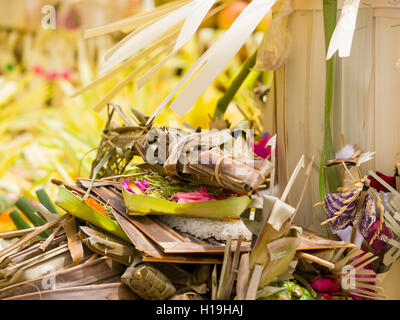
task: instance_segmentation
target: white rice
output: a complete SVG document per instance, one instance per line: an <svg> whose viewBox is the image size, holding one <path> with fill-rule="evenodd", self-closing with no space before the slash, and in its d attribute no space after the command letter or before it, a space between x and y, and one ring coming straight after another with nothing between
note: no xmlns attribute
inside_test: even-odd
<svg viewBox="0 0 400 320"><path fill-rule="evenodd" d="M204 240L212 237L219 241L227 240L230 235L232 239L238 239L241 234L245 241L251 241L252 234L241 220L222 220L202 218L198 218L170 215L161 215L157 217L171 227L183 232L185 232Z"/></svg>

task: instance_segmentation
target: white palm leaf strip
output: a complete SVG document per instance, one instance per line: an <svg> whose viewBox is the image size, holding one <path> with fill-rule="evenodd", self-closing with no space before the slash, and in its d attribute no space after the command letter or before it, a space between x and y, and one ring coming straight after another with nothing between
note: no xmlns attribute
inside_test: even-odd
<svg viewBox="0 0 400 320"><path fill-rule="evenodd" d="M149 54L154 52L157 48L167 43L168 48L172 49L172 45L173 41L175 41L178 34L178 30L175 31L162 36L157 40L150 45L145 49L137 53L122 63L117 67L103 75L89 84L76 91L71 97L74 97L82 93L103 82L112 77L118 73L132 66L141 59L145 57Z"/></svg>
<svg viewBox="0 0 400 320"><path fill-rule="evenodd" d="M106 62L120 47L137 34L154 23L154 22L159 19L154 19L140 26L131 32L113 46L106 51L103 55L101 61Z"/></svg>
<svg viewBox="0 0 400 320"><path fill-rule="evenodd" d="M103 26L87 29L84 32L83 38L87 39L93 37L99 36L127 28L131 28L132 29L143 24L156 19L186 4L193 0L178 0L165 5L160 6L149 12L141 13L134 15L134 16L123 19L117 21Z"/></svg>
<svg viewBox="0 0 400 320"><path fill-rule="evenodd" d="M125 37L115 45L104 53L103 57L103 61L107 61L114 52L135 35L143 30L152 24L157 20L161 18L162 16L160 15L144 24L139 27ZM209 17L214 15L235 1L236 0L227 0L209 12L205 18L203 16L202 20L209 18ZM180 29L182 27L183 21L177 25ZM184 21L191 21L190 17L189 17ZM196 8L194 8L197 16L199 15L199 12L196 12ZM201 23L199 23L197 27L195 29L199 27ZM193 35L195 31L193 31L192 35ZM214 0L215 4L216 0ZM185 1L188 2L187 0Z"/></svg>
<svg viewBox="0 0 400 320"><path fill-rule="evenodd" d="M340 17L333 34L331 38L327 54L327 61L333 56L336 51L338 51L340 57L346 57L350 56L352 42L356 25L358 11L360 0L345 0Z"/></svg>
<svg viewBox="0 0 400 320"><path fill-rule="evenodd" d="M186 42L190 40L198 28L208 12L217 0L194 0L193 8L187 17L180 33L176 42L173 52L175 52L181 48Z"/></svg>
<svg viewBox="0 0 400 320"><path fill-rule="evenodd" d="M157 72L168 59L176 53L176 49L175 51L173 50L170 54L163 59L157 64L147 72L138 80L137 85L138 89L139 89ZM208 18L214 15L226 7L231 3L235 1L236 0L228 0L214 9L209 12L205 17L203 20ZM189 40L191 36L193 36L195 30L188 39ZM190 17L188 17L185 22L186 23ZM198 28L200 24L199 24L196 29ZM184 46L182 44L180 47ZM177 47L175 44L175 48ZM181 31L180 36L182 33Z"/></svg>
<svg viewBox="0 0 400 320"><path fill-rule="evenodd" d="M148 124L155 118L168 103L175 94L185 83L189 78L193 77L190 83L184 88L182 92L171 105L170 109L183 116L223 69L239 50L255 29L265 15L277 0L253 0L241 13L231 26L196 62L162 103L148 120Z"/></svg>
<svg viewBox="0 0 400 320"><path fill-rule="evenodd" d="M193 1L169 13L146 28L124 43L117 51L113 53L101 68L100 73L104 73L108 70L112 68L131 56L161 36L167 30L173 27L186 18L192 10L195 2Z"/></svg>
<svg viewBox="0 0 400 320"><path fill-rule="evenodd" d="M172 44L169 45L161 50L156 54L150 58L144 63L139 66L135 69L129 74L120 82L109 91L93 108L94 110L98 111L102 109L107 103L111 99L125 86L131 81L141 72L149 65L153 63L159 58L166 52L170 50L172 48Z"/></svg>
<svg viewBox="0 0 400 320"><path fill-rule="evenodd" d="M159 62L155 65L142 76L137 82L137 88L140 89L162 66L173 54L173 53L174 52L170 53Z"/></svg>

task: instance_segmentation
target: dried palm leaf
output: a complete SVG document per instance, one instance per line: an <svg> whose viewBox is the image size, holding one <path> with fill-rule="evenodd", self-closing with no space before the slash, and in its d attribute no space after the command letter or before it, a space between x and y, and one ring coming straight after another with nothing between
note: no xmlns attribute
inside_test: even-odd
<svg viewBox="0 0 400 320"><path fill-rule="evenodd" d="M66 220L71 216L67 214L66 215L60 216L60 217L37 228L33 231L22 238L12 245L0 252L0 258L1 258L12 253L15 249L20 250L25 246L29 245L33 241L35 241L35 238L44 231L45 231L55 226L56 226Z"/></svg>
<svg viewBox="0 0 400 320"><path fill-rule="evenodd" d="M240 249L241 237L240 237L233 256L232 257L231 250L231 238L228 238L224 255L224 259L221 271L217 289L215 297L215 300L226 300L230 298L232 292L233 286L237 276L239 265Z"/></svg>
<svg viewBox="0 0 400 320"><path fill-rule="evenodd" d="M72 216L71 218L64 222L63 226L65 230L68 241L68 246L73 260L73 264L74 266L80 263L80 262L83 258L84 255L83 248L82 244L79 238L78 238L76 225L74 216L73 218Z"/></svg>
<svg viewBox="0 0 400 320"><path fill-rule="evenodd" d="M138 296L136 295L123 284L120 282L115 282L117 283L102 284L73 287L51 290L46 290L36 293L25 294L8 298L5 300L76 300L78 296L82 300L139 300Z"/></svg>
<svg viewBox="0 0 400 320"><path fill-rule="evenodd" d="M134 149L136 143L142 144L145 139L145 133L149 130L145 127L140 126L134 127L116 127L112 122L112 120L115 110L119 108L113 105L108 111L108 119L96 157L92 164L91 175L92 179L105 177L106 176L113 176L122 174L126 167L132 159L136 152ZM101 164L96 173L94 172L95 168L99 166L100 162ZM108 158L104 163L104 160L107 156Z"/></svg>
<svg viewBox="0 0 400 320"><path fill-rule="evenodd" d="M0 270L0 288L3 288L18 282L35 279L47 273L49 269L58 270L70 265L71 265L72 261L68 251L68 247L66 244L48 251L15 265L10 265Z"/></svg>
<svg viewBox="0 0 400 320"><path fill-rule="evenodd" d="M0 290L0 299L10 298L16 296L36 292L40 293L44 289L43 285L50 276L54 277L54 286L58 289L102 283L122 274L125 269L122 264L112 263L108 257L95 258L97 259L88 260L77 266L56 271L31 280L26 281L6 287Z"/></svg>

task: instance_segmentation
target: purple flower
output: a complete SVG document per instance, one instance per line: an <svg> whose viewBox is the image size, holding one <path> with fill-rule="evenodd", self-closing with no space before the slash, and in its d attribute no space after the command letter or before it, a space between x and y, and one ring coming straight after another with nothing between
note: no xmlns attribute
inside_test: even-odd
<svg viewBox="0 0 400 320"><path fill-rule="evenodd" d="M151 187L149 183L144 180L139 181L133 180L120 180L121 183L124 189L128 192L132 194L137 194L146 193L146 190Z"/></svg>

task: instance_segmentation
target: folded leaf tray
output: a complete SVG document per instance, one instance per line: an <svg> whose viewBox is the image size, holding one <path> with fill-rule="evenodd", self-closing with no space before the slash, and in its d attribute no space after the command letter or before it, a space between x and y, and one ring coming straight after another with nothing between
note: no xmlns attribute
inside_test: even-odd
<svg viewBox="0 0 400 320"><path fill-rule="evenodd" d="M117 221L107 218L89 206L65 187L61 186L57 197L56 204L72 215L76 217L84 220L91 223L96 226L117 236L126 241L130 241L126 234L120 226Z"/></svg>
<svg viewBox="0 0 400 320"><path fill-rule="evenodd" d="M127 214L132 215L145 215L150 214L165 215L176 215L203 218L226 219L239 219L241 214L248 206L251 202L250 197L244 196L220 200L206 201L183 203L179 203L144 195L132 194L122 189L124 200L126 206Z"/></svg>

